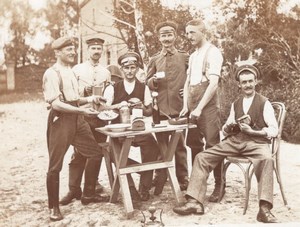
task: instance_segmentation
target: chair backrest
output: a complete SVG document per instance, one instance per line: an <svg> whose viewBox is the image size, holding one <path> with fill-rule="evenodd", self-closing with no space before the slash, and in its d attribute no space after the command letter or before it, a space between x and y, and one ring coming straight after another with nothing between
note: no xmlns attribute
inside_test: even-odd
<svg viewBox="0 0 300 227"><path fill-rule="evenodd" d="M273 102L271 103L274 109L276 117L278 124L278 135L274 138L272 140L272 154L278 156L279 154L280 146L280 142L285 119L286 113L286 109L284 104L280 102Z"/></svg>

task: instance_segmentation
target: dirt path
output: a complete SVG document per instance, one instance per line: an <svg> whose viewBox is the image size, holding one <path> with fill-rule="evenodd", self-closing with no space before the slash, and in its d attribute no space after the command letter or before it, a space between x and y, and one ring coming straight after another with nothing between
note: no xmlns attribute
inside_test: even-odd
<svg viewBox="0 0 300 227"><path fill-rule="evenodd" d="M103 226L140 226L143 218L140 210L146 211L151 204L163 210L163 221L168 226L222 225L227 226L234 224L253 225L257 226L256 215L258 211L256 181L252 180L253 186L251 190L249 207L246 215L242 215L244 193L242 173L235 166L229 167L226 195L220 204L207 203L206 208L206 214L202 216L195 216L181 217L173 213L172 209L175 204L170 186L165 187L163 194L157 197L152 196L149 202L134 205L136 209L134 216L131 220L126 220L121 202L114 204L107 203L82 206L79 200L61 208L64 218L61 222L52 223L48 221L47 197L45 185L45 178L47 170L48 159L45 134L46 128L47 112L43 101L30 101L10 104L0 104L0 136L1 140L0 147L1 156L0 163L1 170L0 177L0 226ZM274 207L273 212L280 221L286 226L300 226L300 145L295 145L282 142L282 174L290 210L283 206L280 192L276 181L274 188ZM60 197L67 193L68 170L67 166L72 150L70 149L65 158L65 162L61 176ZM104 165L102 165L100 180L109 192L109 185ZM208 195L211 191L213 180L209 179Z"/></svg>

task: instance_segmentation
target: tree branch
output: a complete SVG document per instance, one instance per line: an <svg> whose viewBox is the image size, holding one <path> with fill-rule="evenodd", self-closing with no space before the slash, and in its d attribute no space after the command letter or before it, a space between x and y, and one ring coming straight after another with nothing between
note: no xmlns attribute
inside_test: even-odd
<svg viewBox="0 0 300 227"><path fill-rule="evenodd" d="M101 14L105 16L121 23L130 27L134 29L136 29L136 27L131 24L130 24L115 17L110 15L103 11L99 9L98 10Z"/></svg>

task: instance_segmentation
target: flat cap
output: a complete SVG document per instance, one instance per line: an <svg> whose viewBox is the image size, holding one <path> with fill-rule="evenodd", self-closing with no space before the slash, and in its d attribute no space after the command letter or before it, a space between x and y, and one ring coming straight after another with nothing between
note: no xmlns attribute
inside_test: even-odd
<svg viewBox="0 0 300 227"><path fill-rule="evenodd" d="M118 58L118 63L119 65L124 66L130 65L132 64L139 65L140 61L140 56L135 52L128 52L122 55Z"/></svg>
<svg viewBox="0 0 300 227"><path fill-rule="evenodd" d="M89 38L91 39L87 39L86 42L86 43L88 46L93 45L103 45L105 41L106 40L104 40L100 38Z"/></svg>
<svg viewBox="0 0 300 227"><path fill-rule="evenodd" d="M177 31L178 26L175 22L171 21L163 21L165 22L161 22L156 25L155 30L156 32L161 34L175 32Z"/></svg>
<svg viewBox="0 0 300 227"><path fill-rule="evenodd" d="M74 38L70 37L61 37L53 41L51 47L53 48L51 49L57 50L67 46L75 46L75 42L76 43Z"/></svg>
<svg viewBox="0 0 300 227"><path fill-rule="evenodd" d="M239 81L239 77L241 73L247 71L254 74L256 78L256 79L260 77L260 72L257 67L253 66L255 65L246 64L244 65L239 66L236 70L235 78L238 82Z"/></svg>

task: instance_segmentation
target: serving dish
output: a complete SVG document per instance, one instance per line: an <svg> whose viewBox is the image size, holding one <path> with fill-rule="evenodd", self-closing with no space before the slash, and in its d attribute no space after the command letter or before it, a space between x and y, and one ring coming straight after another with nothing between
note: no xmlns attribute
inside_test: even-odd
<svg viewBox="0 0 300 227"><path fill-rule="evenodd" d="M113 110L105 110L101 111L98 115L98 118L102 120L109 121L116 119L119 115L118 113Z"/></svg>
<svg viewBox="0 0 300 227"><path fill-rule="evenodd" d="M110 124L105 126L106 129L113 132L122 132L127 131L125 130L131 127L131 124L120 123L118 124Z"/></svg>
<svg viewBox="0 0 300 227"><path fill-rule="evenodd" d="M187 124L188 122L188 118L186 117L178 117L176 118L168 119L168 123L171 125L176 125Z"/></svg>

